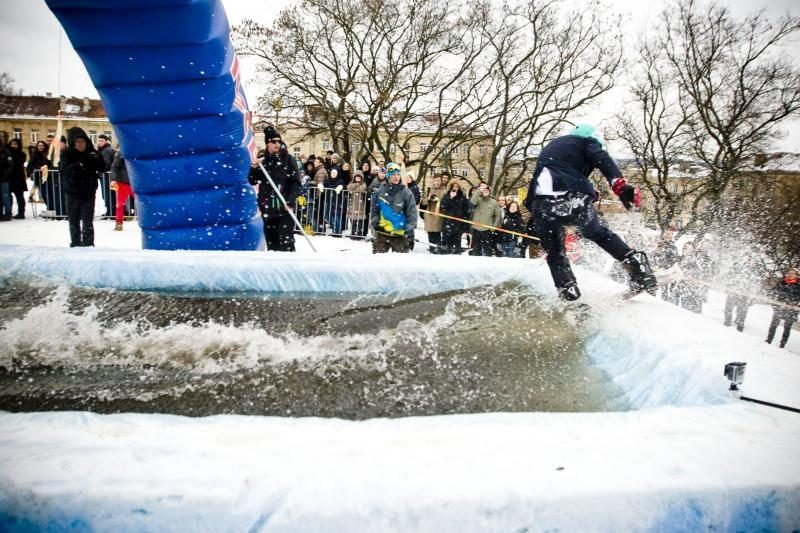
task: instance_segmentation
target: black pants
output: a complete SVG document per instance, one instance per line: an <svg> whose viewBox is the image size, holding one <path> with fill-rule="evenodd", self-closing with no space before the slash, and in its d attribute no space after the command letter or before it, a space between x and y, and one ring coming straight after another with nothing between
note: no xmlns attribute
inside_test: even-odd
<svg viewBox="0 0 800 533"><path fill-rule="evenodd" d="M443 253L458 254L462 252L461 241L462 232L460 228L452 228L449 232L446 226L442 233L441 244L444 248L441 252Z"/></svg>
<svg viewBox="0 0 800 533"><path fill-rule="evenodd" d="M391 249L394 253L408 253L411 249L409 245L410 241L405 236L393 235L388 235L382 232L376 232L372 250L373 254L386 253Z"/></svg>
<svg viewBox="0 0 800 533"><path fill-rule="evenodd" d="M24 197L24 191L14 191L13 194L15 198L17 206L17 216L24 216L26 203Z"/></svg>
<svg viewBox="0 0 800 533"><path fill-rule="evenodd" d="M472 250L469 255L482 256L490 256L495 255L493 249L495 241L492 233L486 229L486 231L472 230Z"/></svg>
<svg viewBox="0 0 800 533"><path fill-rule="evenodd" d="M724 325L729 327L732 323L733 315L735 309L736 313L735 324L738 331L743 331L745 321L749 307L752 303L752 300L744 296L733 294L728 294L726 298L724 310Z"/></svg>
<svg viewBox="0 0 800 533"><path fill-rule="evenodd" d="M533 214L535 222L535 231L541 240L541 244L547 253L547 262L556 287L563 288L576 282L575 278L565 251L564 239L565 235L565 226L574 226L582 236L594 242L619 262L632 250L622 239L609 229L601 224L592 203L593 198L587 195L569 193L558 197L539 197L533 200Z"/></svg>
<svg viewBox="0 0 800 533"><path fill-rule="evenodd" d="M294 222L289 214L276 217L264 218L264 231L266 243L266 247L268 251L274 251L295 252L295 243L293 231L294 227Z"/></svg>
<svg viewBox="0 0 800 533"><path fill-rule="evenodd" d="M95 192L88 197L67 196L67 213L71 240L70 247L87 246L94 246L94 232L93 223L95 204Z"/></svg>
<svg viewBox="0 0 800 533"><path fill-rule="evenodd" d="M793 325L797 320L798 316L797 312L788 311L781 308L773 308L773 317L769 327L766 343L771 343L773 339L780 321L784 320L784 328L779 347L784 348L787 342Z"/></svg>
<svg viewBox="0 0 800 533"><path fill-rule="evenodd" d="M435 254L439 254L442 250L441 246L442 242L442 232L427 232L429 244L434 245L429 247L429 252Z"/></svg>

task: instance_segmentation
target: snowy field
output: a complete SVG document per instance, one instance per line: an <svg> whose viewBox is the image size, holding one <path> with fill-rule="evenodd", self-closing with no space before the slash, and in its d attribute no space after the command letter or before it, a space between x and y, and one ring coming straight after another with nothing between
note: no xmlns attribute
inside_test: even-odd
<svg viewBox="0 0 800 533"><path fill-rule="evenodd" d="M800 527L800 415L731 398L722 371L726 362L748 362L744 396L800 408L800 338L795 331L785 351L764 342L772 309L753 305L743 334L722 325L723 295L714 292L700 316L645 295L623 304L613 297L624 288L591 271L576 269L592 317L579 323L591 337L586 347L592 360L621 387L634 410L620 413L501 413L346 421L337 419L224 416L189 418L164 415L65 413L0 413L0 530L215 531L684 531L706 530L793 531ZM0 224L0 274L6 279L36 275L69 283L130 288L197 287L214 290L380 290L400 297L511 280L525 282L546 299L556 298L547 268L541 260L429 256L422 244L410 255L371 256L367 243L327 237L313 238L321 254L314 254L300 238L297 254L141 251L138 226L126 222L124 232L113 232L113 221L96 221L96 249L69 249L67 222L28 219ZM381 283L357 285L369 275Z"/></svg>

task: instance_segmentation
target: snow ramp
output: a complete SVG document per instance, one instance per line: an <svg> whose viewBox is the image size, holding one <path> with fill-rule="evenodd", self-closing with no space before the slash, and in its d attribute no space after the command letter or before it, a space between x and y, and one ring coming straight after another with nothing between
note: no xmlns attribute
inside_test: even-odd
<svg viewBox="0 0 800 533"><path fill-rule="evenodd" d="M137 202L137 213L144 249L251 250L258 248L263 239L254 190L247 182L247 173L255 145L246 100L240 83L238 63L230 38L229 26L221 0L46 0L82 60L101 97L127 163Z"/></svg>

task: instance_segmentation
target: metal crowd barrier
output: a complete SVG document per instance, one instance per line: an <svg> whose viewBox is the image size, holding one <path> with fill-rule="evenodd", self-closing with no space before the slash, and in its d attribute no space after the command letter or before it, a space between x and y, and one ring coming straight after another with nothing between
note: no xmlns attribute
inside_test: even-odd
<svg viewBox="0 0 800 533"><path fill-rule="evenodd" d="M49 170L44 183L42 183L41 171L37 170L34 173L34 185L38 187L38 198L41 202L31 202L31 208L35 219L39 217L53 219L67 219L67 205L65 192L62 186L59 170ZM108 219L116 218L116 192L110 188L110 172L102 173L99 185L99 190L105 209L95 218ZM125 216L135 216L135 202L133 194L125 204ZM41 209L43 201L46 209Z"/></svg>
<svg viewBox="0 0 800 533"><path fill-rule="evenodd" d="M365 238L369 232L370 199L367 192L350 192L345 189L337 193L335 189L326 188L320 191L317 187L312 187L295 201L295 212L304 228L307 234L319 235L346 236L353 238Z"/></svg>
<svg viewBox="0 0 800 533"><path fill-rule="evenodd" d="M295 201L295 213L308 234L320 235L347 236L354 238L364 238L368 235L370 227L370 198L368 192L351 192L345 189L340 192L329 188L320 190L316 187L312 187ZM41 180L41 173L38 169L34 174L34 183L38 188L38 202L31 202L34 218L67 219L67 201L58 170L49 170L44 184ZM110 189L110 172L102 174L99 190L106 209L95 218L114 218L116 214L116 192ZM133 216L135 212L134 196L125 205L126 216ZM41 209L43 201L45 208Z"/></svg>

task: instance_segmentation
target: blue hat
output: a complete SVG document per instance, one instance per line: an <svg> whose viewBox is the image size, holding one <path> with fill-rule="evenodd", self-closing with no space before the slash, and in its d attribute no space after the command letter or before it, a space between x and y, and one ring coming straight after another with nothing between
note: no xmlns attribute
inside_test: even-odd
<svg viewBox="0 0 800 533"><path fill-rule="evenodd" d="M582 123L578 124L570 134L573 135L585 138L593 138L599 142L604 148L605 142L601 134L593 125L586 123Z"/></svg>
<svg viewBox="0 0 800 533"><path fill-rule="evenodd" d="M386 169L387 173L387 176L391 176L395 174L396 173L400 173L401 169L400 165L394 162L389 162Z"/></svg>

